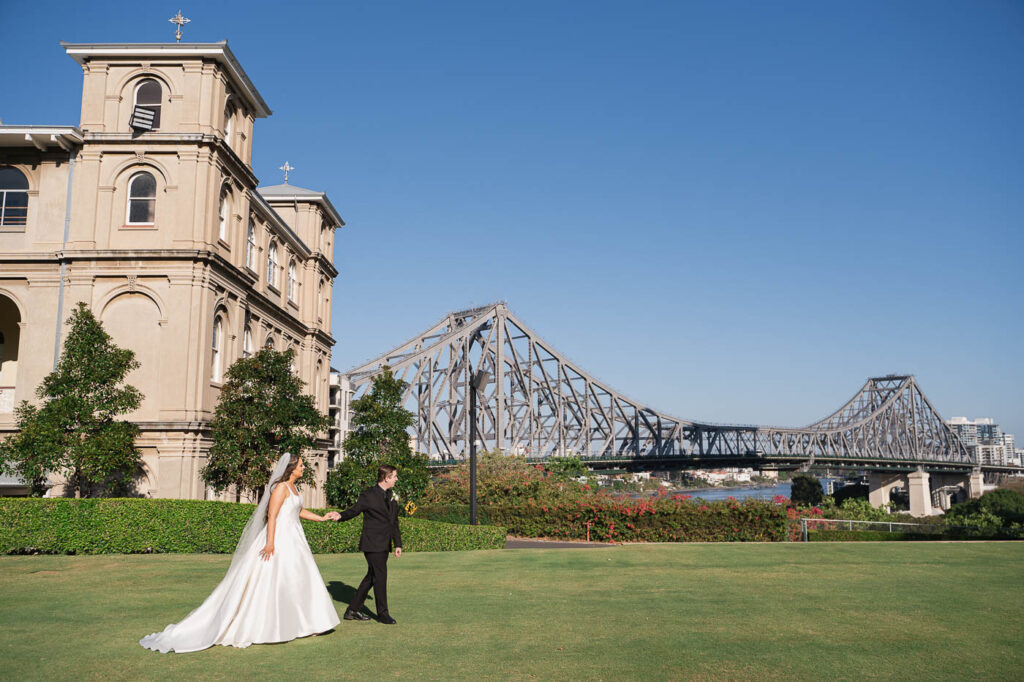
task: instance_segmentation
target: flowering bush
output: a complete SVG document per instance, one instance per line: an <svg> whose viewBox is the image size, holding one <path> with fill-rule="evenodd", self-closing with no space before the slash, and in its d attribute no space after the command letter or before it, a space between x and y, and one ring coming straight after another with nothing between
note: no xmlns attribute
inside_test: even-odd
<svg viewBox="0 0 1024 682"><path fill-rule="evenodd" d="M570 499L581 499L592 494L589 487L576 481L546 471L542 465L529 462L523 457L506 455L496 452L485 452L478 458L477 473L477 500L480 505L500 504L498 505L517 504L529 501L552 504ZM469 468L467 463L461 463L453 469L432 481L420 499L425 505L464 505L469 503Z"/></svg>
<svg viewBox="0 0 1024 682"><path fill-rule="evenodd" d="M587 498L548 502L529 500L519 504L480 505L480 521L502 525L511 535L611 542L734 541L778 541L787 539L788 520L785 507L761 500L707 502L692 500L685 496L662 496L646 500L617 499L607 495L593 495ZM421 505L420 514L425 518L445 518L449 520L463 510L447 506Z"/></svg>

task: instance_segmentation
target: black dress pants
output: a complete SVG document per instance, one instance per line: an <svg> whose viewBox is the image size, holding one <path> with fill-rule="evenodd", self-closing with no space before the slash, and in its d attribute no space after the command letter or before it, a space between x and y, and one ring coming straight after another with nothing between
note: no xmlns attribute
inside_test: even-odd
<svg viewBox="0 0 1024 682"><path fill-rule="evenodd" d="M362 607L372 584L378 618L389 614L386 591L388 550L381 552L364 552L368 567L367 573L359 585L349 608L353 611L359 611Z"/></svg>

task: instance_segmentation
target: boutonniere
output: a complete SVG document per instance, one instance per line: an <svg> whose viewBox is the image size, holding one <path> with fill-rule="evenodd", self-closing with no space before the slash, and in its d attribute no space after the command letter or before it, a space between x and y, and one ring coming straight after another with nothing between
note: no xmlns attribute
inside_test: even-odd
<svg viewBox="0 0 1024 682"><path fill-rule="evenodd" d="M391 499L398 501L399 499L399 494L396 492L390 489Z"/></svg>

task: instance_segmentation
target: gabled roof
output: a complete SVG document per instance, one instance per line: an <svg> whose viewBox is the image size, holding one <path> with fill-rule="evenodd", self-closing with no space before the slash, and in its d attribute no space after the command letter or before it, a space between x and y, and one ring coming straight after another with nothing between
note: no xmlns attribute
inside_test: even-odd
<svg viewBox="0 0 1024 682"><path fill-rule="evenodd" d="M114 58L121 59L144 58L210 58L220 64L230 75L253 110L256 117L261 118L271 115L271 111L229 48L226 40L215 43L121 43L99 44L74 44L61 41L61 45L72 58L81 65L93 58Z"/></svg>
<svg viewBox="0 0 1024 682"><path fill-rule="evenodd" d="M330 216L339 227L346 225L324 192L319 192L284 183L277 185L256 188L259 194L269 202L282 201L299 201L319 204L326 214Z"/></svg>

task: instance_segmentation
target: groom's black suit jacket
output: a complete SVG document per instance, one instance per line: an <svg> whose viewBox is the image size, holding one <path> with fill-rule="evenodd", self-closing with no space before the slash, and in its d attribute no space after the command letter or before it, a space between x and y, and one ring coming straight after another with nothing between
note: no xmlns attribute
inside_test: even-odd
<svg viewBox="0 0 1024 682"><path fill-rule="evenodd" d="M346 521L363 513L363 524L359 547L361 552L390 552L393 543L395 548L401 548L402 544L398 521L398 506L390 491L385 491L377 484L361 493L356 503L348 509L340 513L340 521Z"/></svg>

